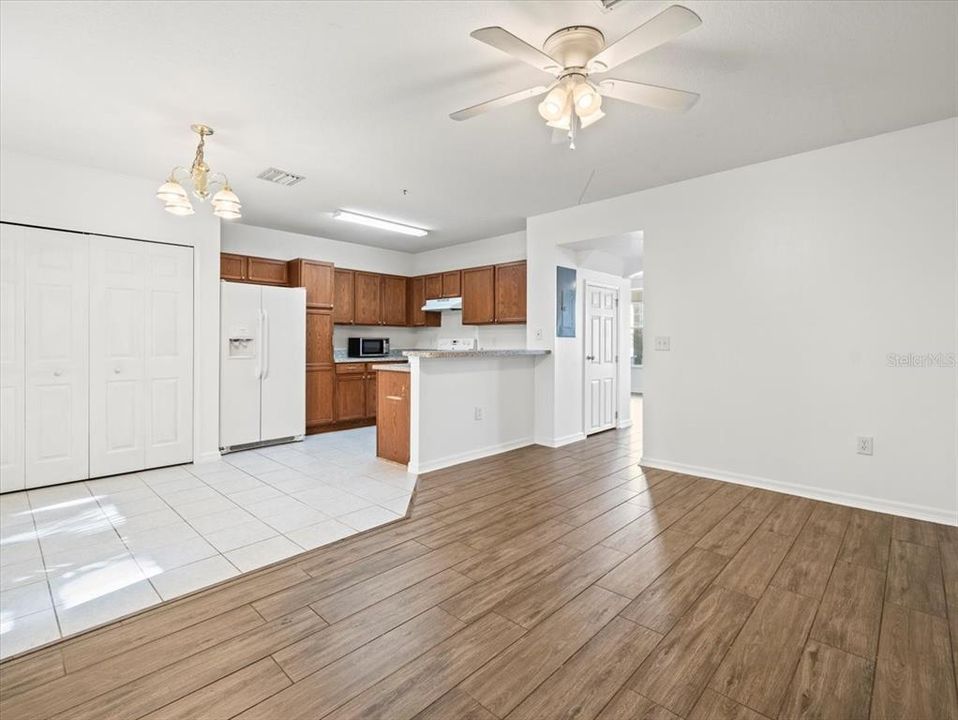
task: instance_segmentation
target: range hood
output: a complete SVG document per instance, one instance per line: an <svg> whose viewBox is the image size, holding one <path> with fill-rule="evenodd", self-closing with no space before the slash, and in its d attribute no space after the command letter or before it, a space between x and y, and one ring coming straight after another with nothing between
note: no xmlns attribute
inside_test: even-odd
<svg viewBox="0 0 958 720"><path fill-rule="evenodd" d="M462 310L462 297L452 297L450 298L429 299L421 309L424 311L433 311Z"/></svg>

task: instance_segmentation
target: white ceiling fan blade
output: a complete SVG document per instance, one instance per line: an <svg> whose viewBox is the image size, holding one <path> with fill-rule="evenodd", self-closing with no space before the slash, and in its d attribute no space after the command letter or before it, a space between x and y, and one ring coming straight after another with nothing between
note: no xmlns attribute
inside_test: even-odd
<svg viewBox="0 0 958 720"><path fill-rule="evenodd" d="M602 80L598 87L603 96L658 109L667 110L685 111L692 107L700 97L697 93L690 92L630 81L615 79Z"/></svg>
<svg viewBox="0 0 958 720"><path fill-rule="evenodd" d="M700 25L702 21L694 12L678 5L673 5L607 47L589 61L589 66L594 68L592 72L604 72L669 41Z"/></svg>
<svg viewBox="0 0 958 720"><path fill-rule="evenodd" d="M495 109L507 106L523 100L535 97L542 94L549 89L545 86L538 86L509 94L466 108L450 114L451 119L459 121L465 120Z"/></svg>
<svg viewBox="0 0 958 720"><path fill-rule="evenodd" d="M510 55L519 60L546 72L558 71L560 64L540 50L529 44L501 27L495 26L476 30L469 34L474 38Z"/></svg>

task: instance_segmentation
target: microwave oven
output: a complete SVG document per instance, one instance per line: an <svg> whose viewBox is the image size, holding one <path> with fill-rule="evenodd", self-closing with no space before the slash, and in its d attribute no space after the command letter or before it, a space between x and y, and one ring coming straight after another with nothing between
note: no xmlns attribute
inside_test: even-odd
<svg viewBox="0 0 958 720"><path fill-rule="evenodd" d="M362 358L367 357L381 357L388 356L390 351L390 343L389 338L370 338L348 337L347 355L350 357Z"/></svg>

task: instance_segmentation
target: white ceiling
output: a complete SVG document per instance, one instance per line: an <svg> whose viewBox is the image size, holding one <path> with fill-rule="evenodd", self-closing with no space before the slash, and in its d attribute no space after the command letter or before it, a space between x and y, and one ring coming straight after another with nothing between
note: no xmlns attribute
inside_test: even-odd
<svg viewBox="0 0 958 720"><path fill-rule="evenodd" d="M669 4L627 0L606 14L596 0L549 2L3 2L0 8L0 142L12 149L162 180L172 164L189 164L195 143L187 125L201 120L217 128L206 153L212 167L227 172L244 203L244 222L414 252L522 229L527 216L922 123L958 114L958 2L899 2L684 2L704 19L702 27L616 69L610 75L700 92L703 98L687 115L676 115L608 101L607 118L584 132L575 151L553 144L532 100L461 124L448 120L448 112L537 83L548 77L468 37L470 30L499 24L537 46L555 29L572 24L594 24L612 42ZM341 223L328 216L340 207L430 228L427 238L411 238ZM270 165L308 176L297 188L282 188L254 178Z"/></svg>

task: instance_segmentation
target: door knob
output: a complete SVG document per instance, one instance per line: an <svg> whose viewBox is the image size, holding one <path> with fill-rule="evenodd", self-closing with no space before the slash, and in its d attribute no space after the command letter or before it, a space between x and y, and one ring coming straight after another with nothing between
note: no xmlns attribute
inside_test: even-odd
<svg viewBox="0 0 958 720"><path fill-rule="evenodd" d="M114 368L114 374L120 374L121 371L120 368L116 367L118 368Z"/></svg>
<svg viewBox="0 0 958 720"><path fill-rule="evenodd" d="M58 377L62 375L62 370L55 370L53 374L54 374L54 376Z"/></svg>
<svg viewBox="0 0 958 720"><path fill-rule="evenodd" d="M595 358L595 356L591 355L587 355L586 358L586 360L593 361Z"/></svg>

